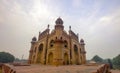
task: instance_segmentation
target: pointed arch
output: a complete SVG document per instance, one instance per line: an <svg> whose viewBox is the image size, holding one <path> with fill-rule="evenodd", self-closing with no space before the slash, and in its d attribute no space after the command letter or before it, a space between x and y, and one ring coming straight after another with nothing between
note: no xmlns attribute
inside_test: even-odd
<svg viewBox="0 0 120 73"><path fill-rule="evenodd" d="M42 52L43 50L43 44L40 44L39 46L39 50L37 51Z"/></svg>
<svg viewBox="0 0 120 73"><path fill-rule="evenodd" d="M64 47L67 48L68 47L68 43L65 39L64 41Z"/></svg>
<svg viewBox="0 0 120 73"><path fill-rule="evenodd" d="M50 46L50 48L54 46L54 40L51 40L49 44Z"/></svg>
<svg viewBox="0 0 120 73"><path fill-rule="evenodd" d="M63 61L64 65L68 65L69 63L69 57L67 53L65 53L64 56L64 63Z"/></svg>
<svg viewBox="0 0 120 73"><path fill-rule="evenodd" d="M77 64L79 64L79 58L78 49L77 45L74 45L74 50L75 62Z"/></svg>
<svg viewBox="0 0 120 73"><path fill-rule="evenodd" d="M74 45L74 52L77 54L78 53L78 49L77 45Z"/></svg>
<svg viewBox="0 0 120 73"><path fill-rule="evenodd" d="M42 55L43 50L44 46L43 44L40 44L38 48L38 52L37 59L37 63L41 63Z"/></svg>
<svg viewBox="0 0 120 73"><path fill-rule="evenodd" d="M48 55L48 64L52 65L53 63L53 53L51 51Z"/></svg>

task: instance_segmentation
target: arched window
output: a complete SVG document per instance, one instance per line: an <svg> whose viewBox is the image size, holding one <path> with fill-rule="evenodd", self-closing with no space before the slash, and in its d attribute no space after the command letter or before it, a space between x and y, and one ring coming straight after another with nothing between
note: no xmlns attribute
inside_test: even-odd
<svg viewBox="0 0 120 73"><path fill-rule="evenodd" d="M75 53L78 53L78 49L77 45L74 45L74 49Z"/></svg>
<svg viewBox="0 0 120 73"><path fill-rule="evenodd" d="M42 52L43 50L43 44L40 44L39 47L39 52Z"/></svg>
<svg viewBox="0 0 120 73"><path fill-rule="evenodd" d="M68 43L65 39L64 43L64 47L67 48L68 47Z"/></svg>
<svg viewBox="0 0 120 73"><path fill-rule="evenodd" d="M51 40L50 43L50 47L53 47L54 45L54 40Z"/></svg>

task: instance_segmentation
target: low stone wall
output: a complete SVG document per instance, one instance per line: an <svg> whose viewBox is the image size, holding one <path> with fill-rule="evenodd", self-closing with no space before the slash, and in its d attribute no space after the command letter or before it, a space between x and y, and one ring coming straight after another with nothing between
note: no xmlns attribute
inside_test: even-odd
<svg viewBox="0 0 120 73"><path fill-rule="evenodd" d="M91 73L111 73L110 68L111 67L107 64L103 64L99 66L96 71L95 71Z"/></svg>
<svg viewBox="0 0 120 73"><path fill-rule="evenodd" d="M110 71L110 66L108 64L102 64L102 65L89 65L89 66L87 65L78 66L77 64L75 67L77 66L78 70L80 70L81 71L82 70L82 67L83 69L87 70L87 69L93 69L86 73L111 73L111 71ZM2 66L2 73L17 73L18 72L21 73L21 72L19 72L19 70L16 70L16 66L19 67L19 66L24 66L25 69L25 66L28 66L29 68L31 68L31 69L36 69L37 67L34 68L34 66L29 66L29 65L19 65L18 64L17 65L16 64L14 65L12 64L11 66L10 64L5 64ZM69 68L69 66L68 65L66 66L67 67ZM31 72L31 73L34 73L34 72ZM56 73L56 72L53 72L53 73ZM81 67L80 69L78 68ZM21 69L22 67L20 67ZM55 69L56 69L56 66ZM50 68L50 66L49 67ZM93 67L95 67L93 68ZM61 68L61 69L63 69ZM28 72L29 73L29 71ZM48 72L48 73L50 73ZM39 67L39 66L38 67ZM46 66L45 66L46 67ZM60 66L59 67L60 67ZM61 66L62 67L62 66ZM84 68L83 67L84 67ZM41 69L40 69L41 70ZM60 69L59 69L60 70ZM80 70L81 69L81 70ZM71 70L70 70L71 71ZM26 72L25 72L26 73ZM65 72L66 73L66 72ZM72 73L73 73L73 72Z"/></svg>
<svg viewBox="0 0 120 73"><path fill-rule="evenodd" d="M2 69L2 73L16 73L16 71L14 71L13 67L8 64L3 64Z"/></svg>

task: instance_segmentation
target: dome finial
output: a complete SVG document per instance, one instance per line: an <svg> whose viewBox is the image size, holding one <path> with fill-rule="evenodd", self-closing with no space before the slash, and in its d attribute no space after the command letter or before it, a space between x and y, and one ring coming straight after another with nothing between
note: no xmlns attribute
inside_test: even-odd
<svg viewBox="0 0 120 73"><path fill-rule="evenodd" d="M82 40L81 38L80 43L81 45L85 45L83 38Z"/></svg>
<svg viewBox="0 0 120 73"><path fill-rule="evenodd" d="M71 26L69 26L69 30L71 30Z"/></svg>
<svg viewBox="0 0 120 73"><path fill-rule="evenodd" d="M60 18L56 18L58 19L54 22L57 24L61 24L62 25L63 24L63 20L59 17Z"/></svg>
<svg viewBox="0 0 120 73"><path fill-rule="evenodd" d="M81 38L80 42L84 42L85 41Z"/></svg>
<svg viewBox="0 0 120 73"><path fill-rule="evenodd" d="M36 39L35 35L32 39L32 41L37 41L37 37Z"/></svg>
<svg viewBox="0 0 120 73"><path fill-rule="evenodd" d="M47 27L49 30L49 25L50 27L49 23Z"/></svg>

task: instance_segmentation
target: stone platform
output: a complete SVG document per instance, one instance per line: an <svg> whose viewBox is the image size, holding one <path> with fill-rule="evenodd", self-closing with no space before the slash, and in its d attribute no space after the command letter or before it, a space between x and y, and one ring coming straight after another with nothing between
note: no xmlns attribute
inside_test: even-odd
<svg viewBox="0 0 120 73"><path fill-rule="evenodd" d="M3 73L111 73L109 69L109 65L104 64L100 65L71 65L61 66L57 66L43 65L34 65L36 64L28 65L16 65L4 64L2 68Z"/></svg>

